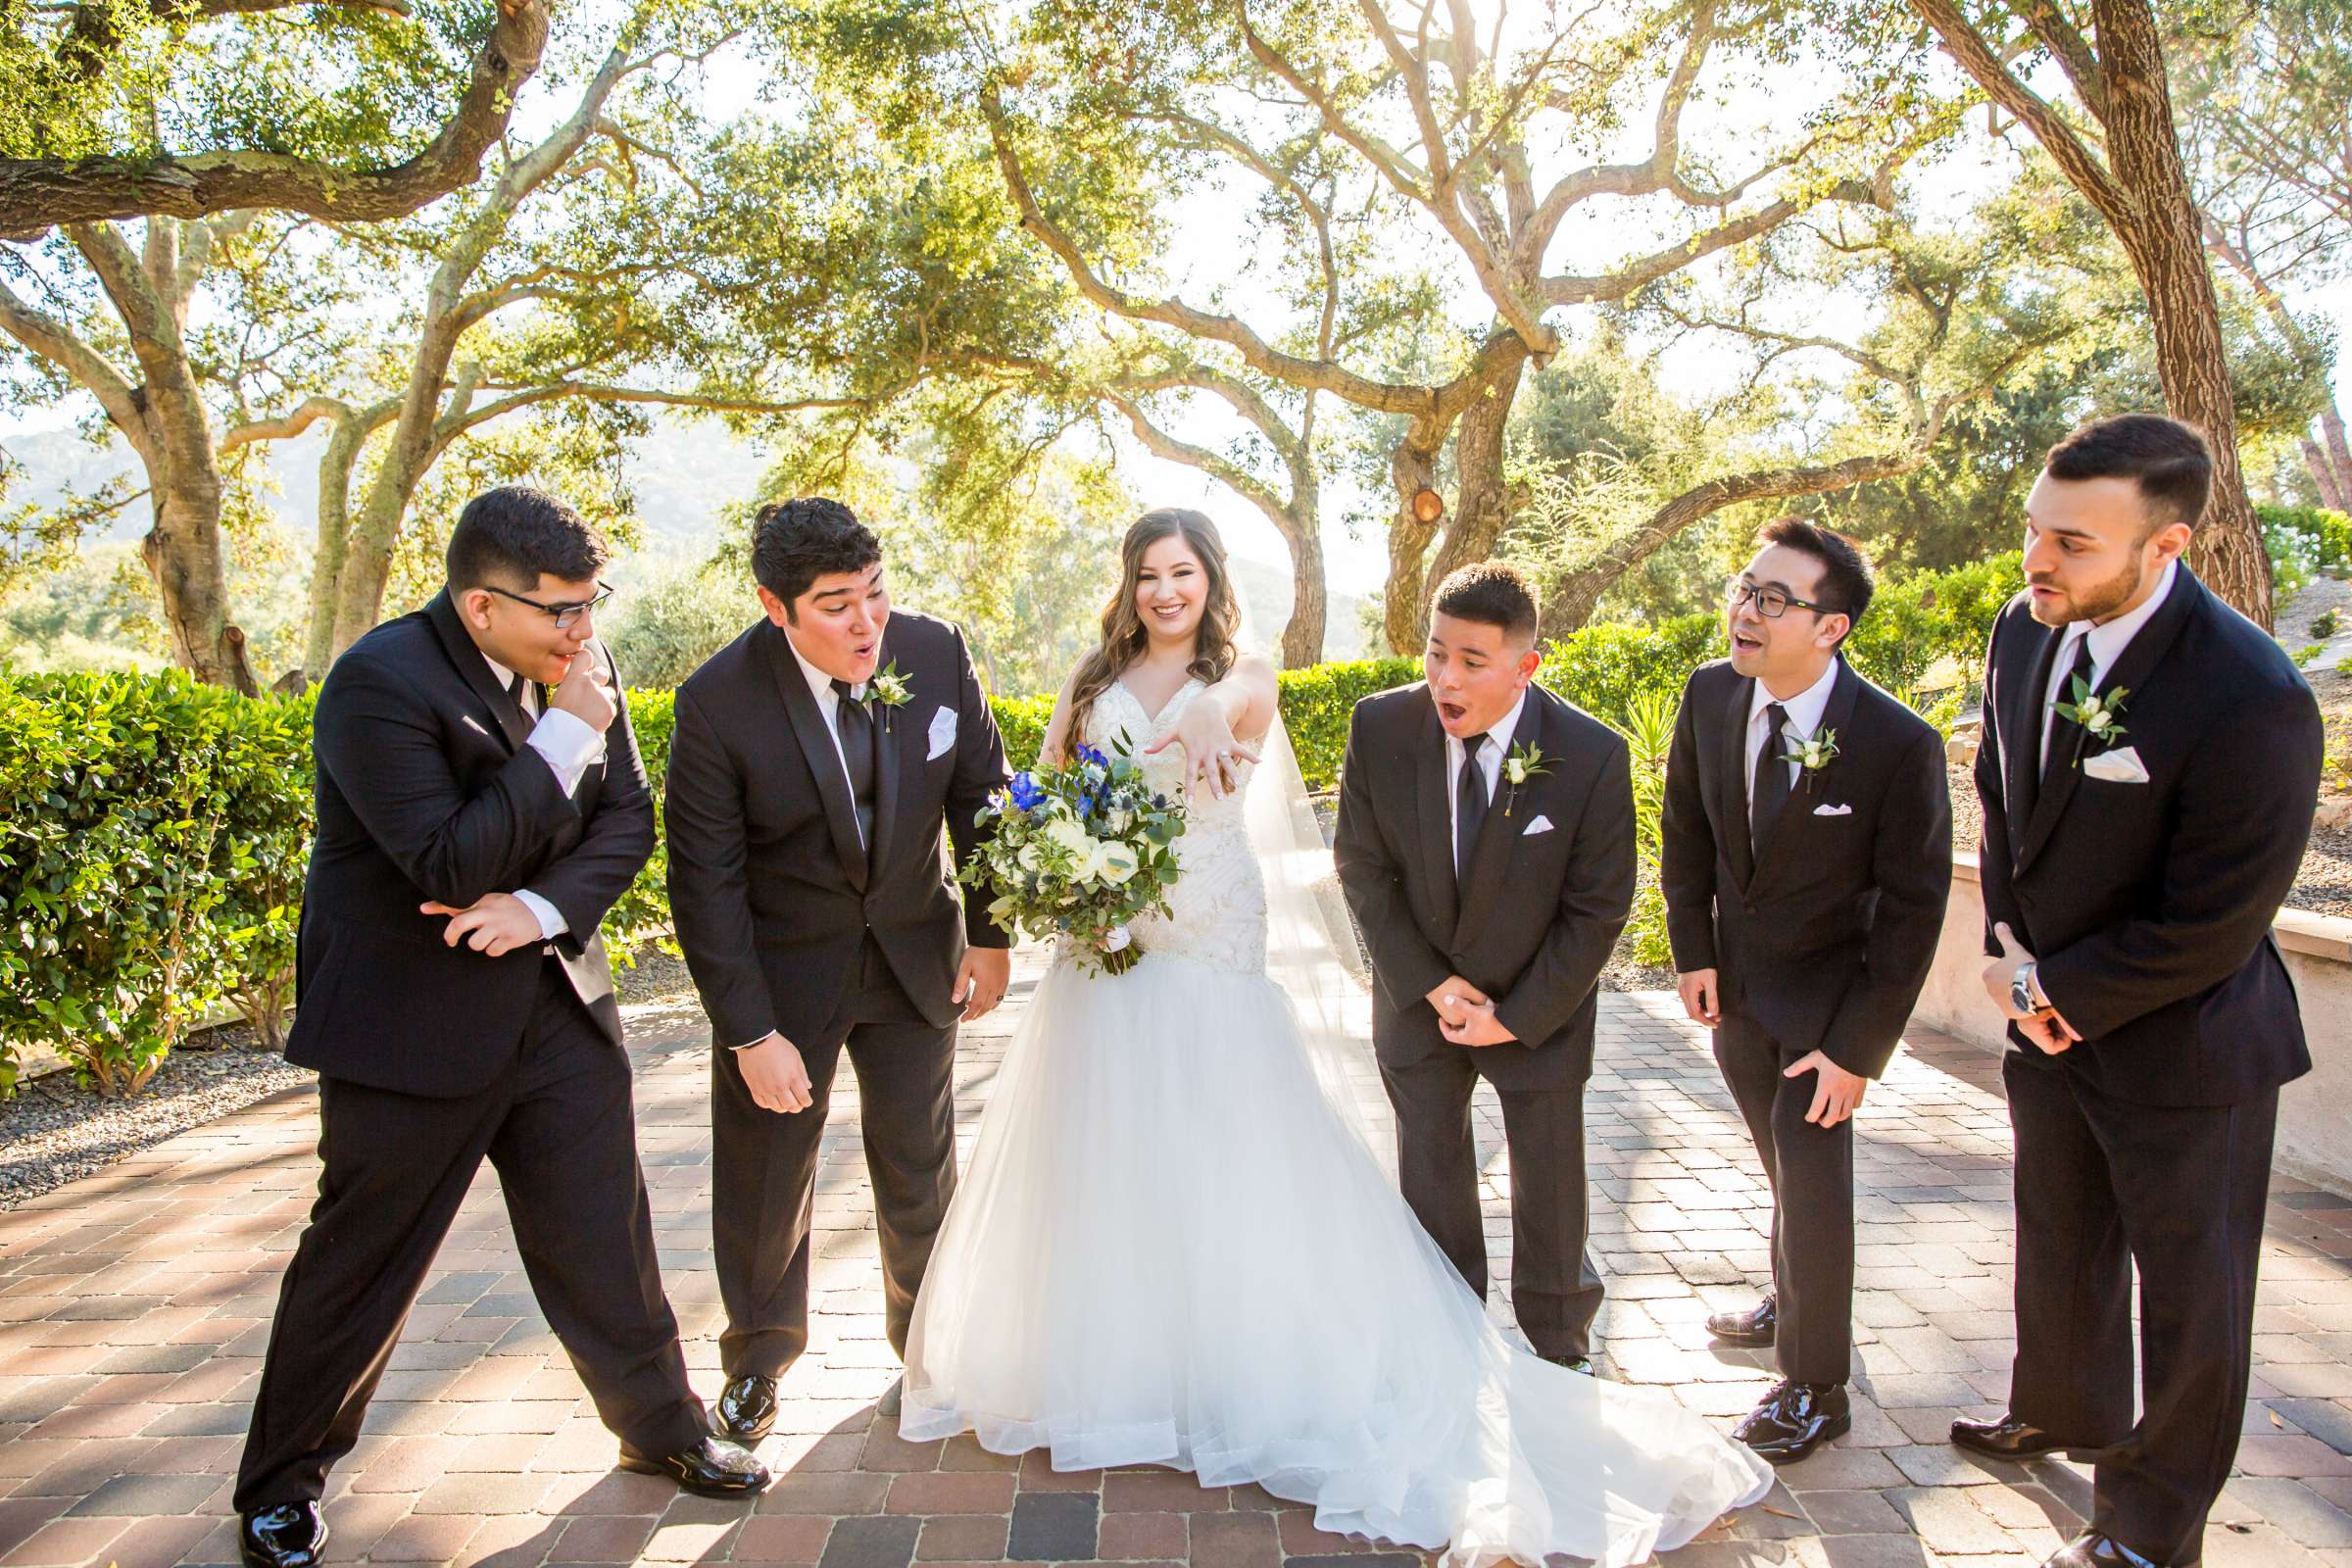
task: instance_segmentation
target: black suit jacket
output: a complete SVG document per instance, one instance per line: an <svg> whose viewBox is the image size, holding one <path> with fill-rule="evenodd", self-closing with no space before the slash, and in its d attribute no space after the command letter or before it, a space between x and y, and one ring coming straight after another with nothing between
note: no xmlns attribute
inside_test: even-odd
<svg viewBox="0 0 2352 1568"><path fill-rule="evenodd" d="M1447 792L1447 747L1425 683L1362 699L1353 710L1343 772L1334 854L1343 890L1370 951L1374 974L1374 1041L1380 1059L1401 1068L1434 1054L1465 1051L1497 1087L1532 1089L1579 1086L1592 1072L1596 983L1630 911L1635 882L1635 830L1628 747L1613 729L1532 684L1509 747L1538 746L1547 770L1516 789L1502 783L1481 828L1468 875L1457 882ZM1483 989L1517 1042L1474 1049L1446 1042L1426 993L1454 973ZM1549 830L1529 833L1541 818Z"/></svg>
<svg viewBox="0 0 2352 1568"><path fill-rule="evenodd" d="M2323 724L2311 690L2274 640L2213 596L2183 564L2164 604L2128 644L2100 690L2123 693L2119 746L2130 746L2149 776L2143 784L2088 777L2073 755L2105 749L2068 720L2053 722L2052 746L2071 749L2047 791L2032 775L2044 691L2063 632L2034 622L2023 594L2001 612L1989 642L1983 738L1975 768L1984 818L1981 877L1987 917L1986 953L1998 955L1989 927L2004 920L2038 960L2042 988L2084 1041L2052 1059L2015 1039L2034 1062L2076 1073L2101 1092L2131 1102L2170 1106L2234 1104L2303 1074L2310 1066L2296 994L2271 935L2271 923L2298 874L2315 808L2324 748Z"/></svg>
<svg viewBox="0 0 2352 1568"><path fill-rule="evenodd" d="M1677 970L1717 969L1723 1006L1752 1016L1781 1047L1800 1053L1818 1049L1848 1071L1875 1078L1885 1071L1933 963L1951 879L1951 816L1942 737L1909 708L1861 677L1840 660L1822 722L1835 735L1837 753L1822 770L1803 774L1760 846L1752 845L1747 812L1752 760L1747 744L1754 682L1724 661L1700 666L1687 683L1670 755L1662 821L1661 882Z"/></svg>
<svg viewBox="0 0 2352 1568"><path fill-rule="evenodd" d="M860 854L851 789L833 739L783 630L763 619L709 661L678 689L665 801L670 900L677 936L721 1048L748 1046L774 1029L798 1044L830 1027L846 1000L865 933L870 929L906 996L934 1026L945 1028L961 1010L950 998L966 944L1006 948L1010 939L985 918L986 900L975 896L960 908L939 854L943 817L960 865L983 840L976 814L1007 778L1002 740L958 629L925 615L894 610L885 630L881 661L898 665L912 695L890 711L878 751L872 854ZM929 740L942 712L953 715L952 733L936 757Z"/></svg>
<svg viewBox="0 0 2352 1568"><path fill-rule="evenodd" d="M493 958L442 941L447 920L418 912L426 900L464 908L490 893L529 889L560 909L569 927L553 945L575 991L616 1049L622 1034L599 924L647 861L655 843L655 809L624 706L606 733L606 752L566 797L549 763L525 743L530 731L442 593L422 610L374 627L336 662L320 691L314 717L318 826L308 869L299 940L297 1014L287 1042L288 1060L354 1083L426 1097L457 1098L483 1089L517 1055L543 967L538 945ZM609 652L593 641L587 649L621 688Z"/></svg>

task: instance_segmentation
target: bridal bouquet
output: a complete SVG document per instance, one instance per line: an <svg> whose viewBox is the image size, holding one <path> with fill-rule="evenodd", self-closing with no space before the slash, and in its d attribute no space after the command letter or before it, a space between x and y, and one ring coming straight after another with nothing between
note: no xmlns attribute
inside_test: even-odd
<svg viewBox="0 0 2352 1568"><path fill-rule="evenodd" d="M1041 938L1069 937L1086 968L1115 974L1124 973L1141 956L1127 924L1147 912L1167 912L1165 890L1180 873L1172 846L1185 827L1183 808L1152 792L1133 760L1081 746L1069 760L1055 767L1020 772L978 813L981 824L996 823L996 832L957 875L965 885L987 884L996 895L987 912L995 924Z"/></svg>

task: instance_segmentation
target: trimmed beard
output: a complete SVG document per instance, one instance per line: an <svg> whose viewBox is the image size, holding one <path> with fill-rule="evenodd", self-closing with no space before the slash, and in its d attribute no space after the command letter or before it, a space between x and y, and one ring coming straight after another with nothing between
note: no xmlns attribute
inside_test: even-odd
<svg viewBox="0 0 2352 1568"><path fill-rule="evenodd" d="M2062 620L2041 622L2046 625L2059 626L2082 621L2095 621L2114 614L2138 592L2146 577L2140 551L2136 547L2125 570L2079 595L2068 595L2066 602L2068 612ZM2042 619L2037 611L2034 618Z"/></svg>

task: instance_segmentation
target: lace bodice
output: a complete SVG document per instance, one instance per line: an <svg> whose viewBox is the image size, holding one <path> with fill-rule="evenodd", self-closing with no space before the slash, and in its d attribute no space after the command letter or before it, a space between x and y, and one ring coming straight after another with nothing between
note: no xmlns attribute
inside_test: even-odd
<svg viewBox="0 0 2352 1568"><path fill-rule="evenodd" d="M1175 844L1182 874L1168 891L1169 916L1147 915L1132 925L1132 933L1145 954L1180 955L1220 969L1261 972L1266 958L1266 896L1261 868L1250 842L1244 799L1255 764L1244 763L1241 787L1219 799L1200 789L1189 797L1186 831ZM1183 798L1187 760L1180 747L1146 756L1143 749L1162 738L1205 686L1196 677L1172 696L1155 719L1122 681L1115 681L1096 700L1088 718L1086 740L1099 749L1123 751L1141 763L1152 788L1173 800Z"/></svg>

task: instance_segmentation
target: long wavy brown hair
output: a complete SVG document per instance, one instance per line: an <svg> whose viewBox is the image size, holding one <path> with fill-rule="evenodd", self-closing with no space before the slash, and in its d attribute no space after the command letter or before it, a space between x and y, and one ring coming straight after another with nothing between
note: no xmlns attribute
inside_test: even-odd
<svg viewBox="0 0 2352 1568"><path fill-rule="evenodd" d="M1061 743L1066 754L1083 741L1094 702L1148 649L1149 633L1136 607L1144 557L1153 544L1179 535L1202 564L1209 584L1188 672L1209 685L1224 677L1236 663L1240 612L1220 536L1209 516L1190 509L1162 508L1147 512L1132 524L1121 543L1121 583L1102 613L1102 642L1081 661L1072 685L1069 721Z"/></svg>

